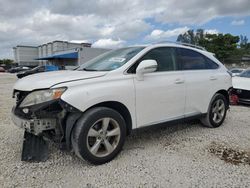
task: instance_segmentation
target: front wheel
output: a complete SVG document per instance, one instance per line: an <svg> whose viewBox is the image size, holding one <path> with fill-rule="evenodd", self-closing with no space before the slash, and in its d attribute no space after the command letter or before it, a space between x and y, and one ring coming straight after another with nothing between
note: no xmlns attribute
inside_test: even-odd
<svg viewBox="0 0 250 188"><path fill-rule="evenodd" d="M228 107L227 101L224 95L218 93L216 94L215 94L210 103L210 105L207 113L206 116L201 119L202 124L208 127L213 128L219 127L224 122L226 115Z"/></svg>
<svg viewBox="0 0 250 188"><path fill-rule="evenodd" d="M112 109L104 107L96 107L85 112L81 118L77 122L76 127L74 127L71 137L72 146L77 156L86 160L93 164L102 164L110 161L119 154L123 147L126 135L126 126L125 121L121 115L116 111Z"/></svg>

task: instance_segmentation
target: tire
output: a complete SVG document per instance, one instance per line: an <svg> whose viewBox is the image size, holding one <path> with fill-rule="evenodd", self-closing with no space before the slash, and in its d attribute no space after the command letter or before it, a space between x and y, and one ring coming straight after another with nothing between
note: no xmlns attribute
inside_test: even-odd
<svg viewBox="0 0 250 188"><path fill-rule="evenodd" d="M213 96L213 97L210 103L207 114L201 120L202 124L207 127L212 128L216 128L220 126L221 126L225 119L228 108L228 103L224 95L217 93Z"/></svg>
<svg viewBox="0 0 250 188"><path fill-rule="evenodd" d="M125 121L121 115L116 111L112 109L104 107L96 107L89 110L83 114L77 122L72 132L71 136L71 140L73 149L77 156L93 164L98 165L106 163L110 161L118 155L122 149L125 141L126 133L126 125Z"/></svg>

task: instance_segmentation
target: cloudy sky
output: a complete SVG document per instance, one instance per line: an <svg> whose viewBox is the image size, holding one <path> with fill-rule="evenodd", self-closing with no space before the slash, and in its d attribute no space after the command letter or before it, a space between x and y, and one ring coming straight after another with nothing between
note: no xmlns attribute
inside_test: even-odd
<svg viewBox="0 0 250 188"><path fill-rule="evenodd" d="M55 40L64 40L81 42L85 41L93 43L93 46L100 47L114 48L123 46L161 41L166 40L175 41L178 34L182 33L191 28L193 29L202 28L208 32L215 33L219 32L224 33L229 32L236 35L246 35L250 39L250 0L143 0L62 0L0 0L0 58L13 58L12 47L19 45L37 45Z"/></svg>

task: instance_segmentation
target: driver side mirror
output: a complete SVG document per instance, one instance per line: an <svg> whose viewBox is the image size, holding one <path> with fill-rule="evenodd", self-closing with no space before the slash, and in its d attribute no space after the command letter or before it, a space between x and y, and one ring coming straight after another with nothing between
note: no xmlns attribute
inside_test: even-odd
<svg viewBox="0 0 250 188"><path fill-rule="evenodd" d="M138 66L136 70L137 78L138 80L142 80L144 79L143 77L145 73L149 73L154 72L157 70L157 62L154 60L143 60Z"/></svg>

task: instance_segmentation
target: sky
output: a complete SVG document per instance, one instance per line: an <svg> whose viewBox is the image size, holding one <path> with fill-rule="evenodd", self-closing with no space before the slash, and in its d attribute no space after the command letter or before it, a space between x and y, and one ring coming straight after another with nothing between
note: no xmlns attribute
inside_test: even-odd
<svg viewBox="0 0 250 188"><path fill-rule="evenodd" d="M162 41L175 41L178 35L190 29L196 29L201 28L210 33L230 33L234 35L245 35L250 39L250 0L148 0L66 0L0 0L0 59L5 58L9 58L13 59L13 53L12 48L17 45L38 45L56 40L63 40L77 42L89 42L93 44L93 47L108 48L116 48L133 45L152 43Z"/></svg>

